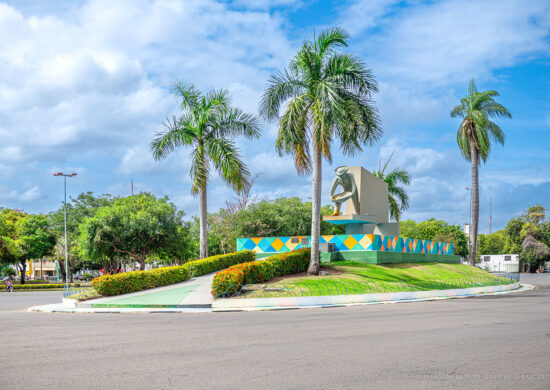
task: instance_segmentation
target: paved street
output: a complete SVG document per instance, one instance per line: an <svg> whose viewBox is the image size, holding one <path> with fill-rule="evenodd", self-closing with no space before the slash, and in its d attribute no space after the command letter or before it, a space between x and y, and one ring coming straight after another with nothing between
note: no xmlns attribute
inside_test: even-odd
<svg viewBox="0 0 550 390"><path fill-rule="evenodd" d="M497 389L515 388L530 389L550 389L550 274L523 276L521 281L539 285L539 289L513 294L454 300L365 306L341 308L238 313L158 314L69 314L24 312L26 306L57 302L60 292L0 294L0 325L3 351L0 355L0 387L7 389L94 389L98 388L137 389L287 389L344 389L357 388L412 389L416 388Z"/></svg>

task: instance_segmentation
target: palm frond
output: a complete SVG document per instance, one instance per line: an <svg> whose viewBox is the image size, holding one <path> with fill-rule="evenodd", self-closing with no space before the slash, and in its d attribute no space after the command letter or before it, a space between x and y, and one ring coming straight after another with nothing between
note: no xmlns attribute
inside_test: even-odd
<svg viewBox="0 0 550 390"><path fill-rule="evenodd" d="M172 93L181 98L182 102L180 106L182 110L188 109L193 110L199 103L201 95L200 91L196 89L196 88L193 84L187 83L181 80L177 80L171 84L171 89Z"/></svg>
<svg viewBox="0 0 550 390"><path fill-rule="evenodd" d="M472 78L469 83L468 90L468 94L469 96L473 96L477 91L474 78Z"/></svg>
<svg viewBox="0 0 550 390"><path fill-rule="evenodd" d="M346 53L341 54L337 53L330 57L324 70L324 79L336 83L341 88L349 90L361 95L370 95L378 90L377 82L374 78L370 69L358 58Z"/></svg>
<svg viewBox="0 0 550 390"><path fill-rule="evenodd" d="M296 167L299 174L308 174L311 170L311 160L309 152L309 139L307 129L309 123L309 105L306 96L301 96L290 102L285 113L281 119L276 144L276 148L280 155L287 154L293 154Z"/></svg>
<svg viewBox="0 0 550 390"><path fill-rule="evenodd" d="M300 95L305 92L305 85L292 74L287 69L282 72L271 75L268 81L268 86L262 95L260 102L260 116L267 120L271 121L279 118L279 112L282 105L289 99Z"/></svg>
<svg viewBox="0 0 550 390"><path fill-rule="evenodd" d="M248 169L241 159L235 143L225 138L218 138L212 137L207 139L205 146L209 156L209 159L219 173L224 182L236 191L240 191L248 184L247 179L250 175Z"/></svg>
<svg viewBox="0 0 550 390"><path fill-rule="evenodd" d="M211 117L209 121L209 127L211 130L213 135L217 137L234 137L242 135L248 138L259 138L261 132L259 120L254 115L248 114L236 108L229 108L217 112L215 116Z"/></svg>
<svg viewBox="0 0 550 390"><path fill-rule="evenodd" d="M492 138L494 140L500 144L504 144L504 140L505 136L504 133L500 127L493 122L492 121L488 121L486 125L486 129L489 133L489 134Z"/></svg>
<svg viewBox="0 0 550 390"><path fill-rule="evenodd" d="M204 105L203 109L206 115L215 115L219 111L224 111L229 109L231 105L231 98L227 90L223 89L209 91L204 97Z"/></svg>
<svg viewBox="0 0 550 390"><path fill-rule="evenodd" d="M191 191L193 195L197 195L200 191L206 189L206 186L209 175L209 164L204 145L200 145L194 150L193 150L190 156L191 158L190 176L192 179L192 184Z"/></svg>
<svg viewBox="0 0 550 390"><path fill-rule="evenodd" d="M462 104L458 105L456 105L452 110L450 114L451 117L453 118L460 117L464 117L465 110Z"/></svg>
<svg viewBox="0 0 550 390"><path fill-rule="evenodd" d="M187 118L183 120L179 120L174 117L171 119L167 118L163 125L166 131L157 133L150 146L155 160L164 159L178 147L191 145L196 139L196 134L193 128L190 124L191 118Z"/></svg>
<svg viewBox="0 0 550 390"><path fill-rule="evenodd" d="M348 45L347 41L348 41L350 37L349 33L345 30L341 28L332 28L323 30L319 35L315 43L316 51L321 59L322 59L326 52L333 50L335 47L342 46L347 47Z"/></svg>
<svg viewBox="0 0 550 390"><path fill-rule="evenodd" d="M394 168L389 174L385 176L385 178L386 182L391 183L395 186L399 183L402 183L408 185L410 182L411 178L409 172L404 169L398 168Z"/></svg>
<svg viewBox="0 0 550 390"><path fill-rule="evenodd" d="M393 196L389 195L388 197L389 203L390 218L391 218L396 221L399 221L401 216L401 211L400 206L397 201Z"/></svg>

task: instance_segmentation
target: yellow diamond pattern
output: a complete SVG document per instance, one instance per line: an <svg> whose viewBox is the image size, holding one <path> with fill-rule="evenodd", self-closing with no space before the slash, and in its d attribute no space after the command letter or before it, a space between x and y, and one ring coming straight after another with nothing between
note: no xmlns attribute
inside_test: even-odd
<svg viewBox="0 0 550 390"><path fill-rule="evenodd" d="M276 238L271 245L277 252L284 246L284 244L280 238Z"/></svg>
<svg viewBox="0 0 550 390"><path fill-rule="evenodd" d="M357 244L357 240L352 236L351 235L344 241L344 245L350 250Z"/></svg>

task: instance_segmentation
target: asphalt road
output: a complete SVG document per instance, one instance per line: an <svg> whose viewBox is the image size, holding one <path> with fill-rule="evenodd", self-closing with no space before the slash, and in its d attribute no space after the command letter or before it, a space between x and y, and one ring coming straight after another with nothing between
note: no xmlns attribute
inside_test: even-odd
<svg viewBox="0 0 550 390"><path fill-rule="evenodd" d="M0 325L2 345L0 356L0 388L5 389L351 389L381 388L386 389L508 389L550 389L550 274L524 276L524 282L540 285L536 290L498 296L451 300L324 309L311 309L263 312L175 314L73 314L24 312L26 306L57 301L59 295L52 292L0 294Z"/></svg>

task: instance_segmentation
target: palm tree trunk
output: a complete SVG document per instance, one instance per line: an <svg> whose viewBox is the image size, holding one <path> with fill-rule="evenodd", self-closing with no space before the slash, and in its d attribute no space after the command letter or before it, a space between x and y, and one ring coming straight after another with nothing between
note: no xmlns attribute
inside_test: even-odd
<svg viewBox="0 0 550 390"><path fill-rule="evenodd" d="M312 213L311 244L311 258L308 270L308 274L314 275L318 275L320 267L319 248L320 233L321 211L321 198L322 176L322 160L321 149L317 141L315 139L313 145L313 186Z"/></svg>
<svg viewBox="0 0 550 390"><path fill-rule="evenodd" d="M205 183L204 188L201 188L199 195L199 204L200 240L200 259L208 257L207 227L207 189Z"/></svg>
<svg viewBox="0 0 550 390"><path fill-rule="evenodd" d="M470 265L475 265L477 246L478 225L479 219L479 190L478 167L479 159L478 155L478 151L475 146L473 142L470 143L471 155L471 167L472 185L471 189L472 193L471 202L472 213L471 240Z"/></svg>

